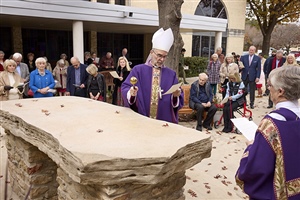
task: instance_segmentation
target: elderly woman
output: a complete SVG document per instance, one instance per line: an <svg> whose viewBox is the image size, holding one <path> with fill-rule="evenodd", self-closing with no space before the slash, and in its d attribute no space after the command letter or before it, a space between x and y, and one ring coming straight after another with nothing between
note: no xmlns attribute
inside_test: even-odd
<svg viewBox="0 0 300 200"><path fill-rule="evenodd" d="M233 118L233 110L240 106L245 102L245 98L244 93L245 87L240 77L238 72L233 73L235 74L229 74L229 82L227 83L227 87L225 99L228 98L228 100L225 104L223 110L224 126L224 130L223 128L222 132L228 133L232 131L233 127L231 122L230 119Z"/></svg>
<svg viewBox="0 0 300 200"><path fill-rule="evenodd" d="M87 82L87 96L91 99L101 101L106 101L106 87L104 79L104 77L102 74L98 73L98 69L95 64L90 64L86 69L86 70L89 74L89 76Z"/></svg>
<svg viewBox="0 0 300 200"><path fill-rule="evenodd" d="M52 97L54 92L49 89L53 89L55 85L55 82L52 74L49 70L45 69L46 67L46 62L45 58L41 57L38 57L35 62L36 66L36 70L32 71L30 74L30 79L29 86L32 91L34 95L32 96L35 98L48 97Z"/></svg>
<svg viewBox="0 0 300 200"><path fill-rule="evenodd" d="M285 66L299 66L297 63L296 59L294 55L295 54L289 54L286 58L286 62L282 65Z"/></svg>
<svg viewBox="0 0 300 200"><path fill-rule="evenodd" d="M299 144L300 136L299 132L300 128L300 113L298 101L300 97L300 68L295 66L282 67L272 70L269 76L268 85L270 92L271 100L276 104L276 109L263 118L256 132L254 142L248 142L248 147L246 148L236 175L237 182L245 192L249 195L250 199L265 199L296 200L300 199L299 184L300 186L300 151Z"/></svg>
<svg viewBox="0 0 300 200"><path fill-rule="evenodd" d="M22 85L23 81L19 74L15 71L17 65L15 61L11 59L7 59L4 63L4 70L1 74L0 77L0 101L12 100L17 99L21 99L22 97L23 89Z"/></svg>
<svg viewBox="0 0 300 200"><path fill-rule="evenodd" d="M65 64L63 59L60 59L57 63L58 65L54 68L53 73L54 78L57 82L55 86L56 90L57 89L59 96L65 96L66 89L67 73L67 68L68 68Z"/></svg>
<svg viewBox="0 0 300 200"><path fill-rule="evenodd" d="M239 68L237 64L235 62L234 64L234 59L233 55L229 53L229 54L226 55L224 63L221 65L220 72L220 79L222 90L222 98L224 98L226 94L227 85L228 81L228 78L229 74L233 74L237 72L237 73L239 72Z"/></svg>
<svg viewBox="0 0 300 200"><path fill-rule="evenodd" d="M124 58L123 56L118 59L118 66L116 71L119 76L119 78L114 78L114 82L115 86L114 88L112 104L121 106L125 105L123 103L123 100L121 94L121 85L125 80L129 74L131 69L129 66L129 63L125 56Z"/></svg>
<svg viewBox="0 0 300 200"><path fill-rule="evenodd" d="M214 96L216 96L217 86L217 85L220 81L219 77L220 77L219 75L221 64L219 60L218 59L218 55L216 53L211 56L212 59L209 63L207 67L208 81L210 84L212 88Z"/></svg>

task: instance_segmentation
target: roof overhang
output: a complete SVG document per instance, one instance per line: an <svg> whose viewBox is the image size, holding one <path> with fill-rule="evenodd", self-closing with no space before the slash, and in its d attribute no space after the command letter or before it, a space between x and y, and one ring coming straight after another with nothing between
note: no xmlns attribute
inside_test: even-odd
<svg viewBox="0 0 300 200"><path fill-rule="evenodd" d="M158 24L158 11L134 7L115 5L79 0L12 0L2 0L0 3L0 12L1 16L0 21L0 26L20 26L24 28L46 29L65 30L72 30L72 25L73 21L83 21L85 31L93 30L99 32L130 33L152 33L157 30ZM186 32L191 33L195 32L212 31L222 32L226 31L227 25L227 20L193 15L183 14L183 16L180 27L182 32Z"/></svg>

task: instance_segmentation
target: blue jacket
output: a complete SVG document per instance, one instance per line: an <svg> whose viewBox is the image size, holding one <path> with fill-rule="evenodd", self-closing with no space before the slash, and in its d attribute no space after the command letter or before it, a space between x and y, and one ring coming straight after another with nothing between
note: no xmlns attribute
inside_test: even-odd
<svg viewBox="0 0 300 200"><path fill-rule="evenodd" d="M72 96L74 96L75 92L75 86L72 84L75 84L75 69L72 65L68 67L67 72L67 86L66 91L71 93L69 94ZM83 64L80 64L80 84L84 84L86 86L87 79L89 74L86 71L87 66ZM83 97L86 97L86 93L85 96ZM86 89L85 87L85 91Z"/></svg>
<svg viewBox="0 0 300 200"><path fill-rule="evenodd" d="M38 68L30 73L30 79L29 86L32 91L33 91L34 95L33 97L35 98L46 97L52 97L53 95L52 91L45 94L43 94L37 91L38 89L42 89L43 88L48 87L51 89L53 89L55 85L55 82L53 76L51 72L45 69L45 75L43 76L40 75L38 71Z"/></svg>
<svg viewBox="0 0 300 200"><path fill-rule="evenodd" d="M199 82L198 80L191 84L190 94L189 105L189 106L191 109L195 109L195 107L194 107L196 103L208 103L206 102L201 102L199 99ZM212 103L213 99L213 95L211 87L209 83L207 81L205 84L205 92L208 98L208 101Z"/></svg>
<svg viewBox="0 0 300 200"><path fill-rule="evenodd" d="M260 78L261 68L261 60L257 55L253 55L252 61L250 67L249 64L249 54L248 54L241 57L241 62L243 63L244 67L242 70L242 77L241 77L243 81L245 81L247 77L248 74L249 76L249 81L255 81L256 78Z"/></svg>

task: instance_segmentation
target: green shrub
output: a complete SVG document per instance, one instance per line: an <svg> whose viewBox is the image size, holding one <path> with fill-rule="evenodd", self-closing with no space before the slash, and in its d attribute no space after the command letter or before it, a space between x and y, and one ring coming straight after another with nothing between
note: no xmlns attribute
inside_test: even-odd
<svg viewBox="0 0 300 200"><path fill-rule="evenodd" d="M184 62L186 66L189 66L189 70L186 70L186 77L197 77L199 73L204 72L206 72L206 70L208 62L208 58L204 57L201 57L196 56L192 57L186 57L184 58Z"/></svg>

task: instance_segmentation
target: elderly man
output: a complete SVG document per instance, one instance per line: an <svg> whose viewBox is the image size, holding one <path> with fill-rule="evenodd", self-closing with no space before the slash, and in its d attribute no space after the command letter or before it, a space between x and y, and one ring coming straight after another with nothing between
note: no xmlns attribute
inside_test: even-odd
<svg viewBox="0 0 300 200"><path fill-rule="evenodd" d="M225 58L224 54L222 54L223 49L220 47L218 47L215 51L215 52L218 56L218 58L221 64L224 62L224 58Z"/></svg>
<svg viewBox="0 0 300 200"><path fill-rule="evenodd" d="M122 95L125 106L129 107L139 113L145 116L174 123L178 123L178 110L183 106L183 94L180 89L174 91L170 94L164 94L161 92L166 92L174 85L178 83L176 72L164 66L164 63L167 57L169 50L173 44L174 38L171 28L165 31L161 28L153 35L152 42L152 48L150 52L150 58L148 63L135 66L121 86ZM133 76L139 81L133 86L130 81Z"/></svg>
<svg viewBox="0 0 300 200"><path fill-rule="evenodd" d="M282 50L278 50L275 57L271 58L268 64L267 73L269 75L271 71L282 66L285 62L286 60L287 59L283 57L283 52ZM273 103L269 95L268 105L267 108L273 108Z"/></svg>
<svg viewBox="0 0 300 200"><path fill-rule="evenodd" d="M100 61L100 71L103 71L114 70L115 66L114 68L114 60L113 60L111 52L107 52L106 55L107 56L103 56Z"/></svg>
<svg viewBox="0 0 300 200"><path fill-rule="evenodd" d="M277 50L273 49L270 57L268 57L265 61L263 65L263 71L265 75L265 85L267 85L267 81L269 74L268 75L269 70L269 68L268 70L270 60L274 58L276 55ZM269 91L267 87L266 86L265 93L264 92L263 96L267 96L269 95Z"/></svg>
<svg viewBox="0 0 300 200"><path fill-rule="evenodd" d="M66 96L72 96L87 97L86 88L86 82L88 77L88 73L86 71L87 66L83 64L82 65L77 57L72 57L71 60L70 59L72 65L68 67L67 72L67 81Z"/></svg>
<svg viewBox="0 0 300 200"><path fill-rule="evenodd" d="M261 72L261 60L256 54L255 56L256 47L252 46L250 46L249 50L249 54L245 55L241 57L241 62L243 63L244 67L242 70L242 79L246 88L250 87L250 108L253 109L254 107L255 94L256 84L259 80Z"/></svg>
<svg viewBox="0 0 300 200"><path fill-rule="evenodd" d="M16 71L21 77L23 82L25 83L29 82L30 75L28 65L22 62L22 54L18 53L14 53L12 58L17 64ZM25 87L23 95L24 98L28 97L28 92L29 88L28 87L28 83Z"/></svg>
<svg viewBox="0 0 300 200"><path fill-rule="evenodd" d="M212 103L213 99L213 95L212 90L210 84L206 81L208 80L208 76L204 73L200 73L199 76L199 80L195 81L191 86L190 93L190 99L189 104L190 108L196 110L197 112L197 124L196 128L198 131L202 131L202 116L204 111L207 111L208 113L203 123L203 127L209 130L212 130L212 127L210 125L217 110L216 106Z"/></svg>

